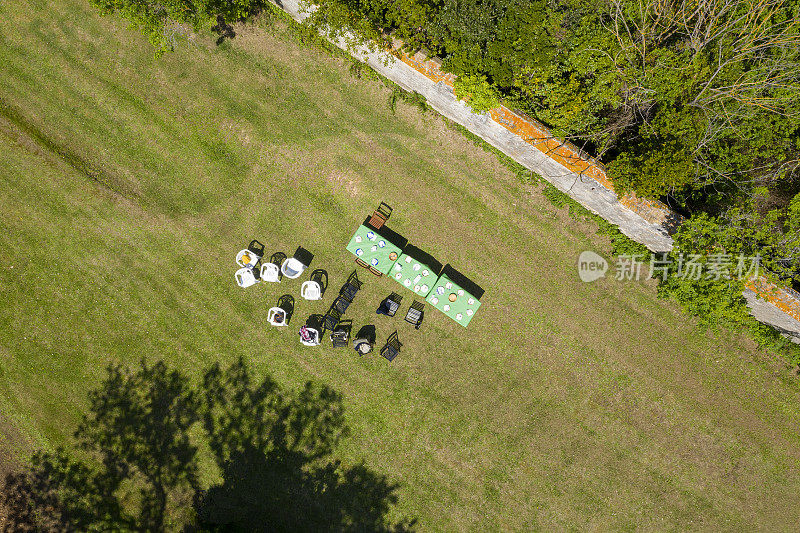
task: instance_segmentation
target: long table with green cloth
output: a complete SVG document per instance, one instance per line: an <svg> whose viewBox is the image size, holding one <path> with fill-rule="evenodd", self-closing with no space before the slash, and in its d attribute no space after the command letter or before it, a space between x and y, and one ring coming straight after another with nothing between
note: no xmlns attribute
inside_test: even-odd
<svg viewBox="0 0 800 533"><path fill-rule="evenodd" d="M430 291L438 276L438 271L432 267L404 252L395 263L390 272L389 276L408 289L424 298Z"/></svg>
<svg viewBox="0 0 800 533"><path fill-rule="evenodd" d="M480 301L457 283L443 273L438 279L427 296L426 301L455 321L465 327L468 325L480 305Z"/></svg>
<svg viewBox="0 0 800 533"><path fill-rule="evenodd" d="M402 252L400 248L382 236L381 237L380 231L362 224L356 231L347 246L347 250L351 252L358 258L378 271L384 274L389 274L390 270L400 256Z"/></svg>

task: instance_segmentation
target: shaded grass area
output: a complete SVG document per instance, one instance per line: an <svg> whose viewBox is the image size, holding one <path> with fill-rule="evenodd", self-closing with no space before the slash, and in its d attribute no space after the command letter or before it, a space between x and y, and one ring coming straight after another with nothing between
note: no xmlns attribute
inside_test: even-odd
<svg viewBox="0 0 800 533"><path fill-rule="evenodd" d="M106 362L159 357L192 375L212 361L230 362L240 355L290 388L315 378L343 392L352 433L338 452L353 465L360 461L400 482L400 506L425 529L568 528L731 529L784 527L800 519L794 500L800 486L797 385L755 352L751 342L737 335L698 332L673 305L656 299L653 283L579 282L574 265L582 249L608 250L592 222L571 219L494 158L440 122L399 102L394 114L387 104L389 90L351 77L347 63L298 45L282 33L248 29L218 48L204 38L156 61L144 39L118 21L98 18L83 2L0 6L1 129L0 178L0 410L21 436L15 453L66 442ZM442 261L451 263L487 290L480 310L466 330L430 308L420 332L401 321L405 305L394 320L373 314L380 300L398 287L392 280L369 278L348 313L356 325L376 324L379 343L397 328L404 348L392 365L375 356L359 358L350 350L302 348L295 332L307 315L324 312L354 264L345 246L355 228L381 199L395 208L389 226ZM234 254L253 238L288 254L301 244L314 253L313 267L328 270L331 289L320 303L299 300L299 281L240 290L233 281ZM268 328L265 313L283 293L293 293L298 302L292 328Z"/></svg>

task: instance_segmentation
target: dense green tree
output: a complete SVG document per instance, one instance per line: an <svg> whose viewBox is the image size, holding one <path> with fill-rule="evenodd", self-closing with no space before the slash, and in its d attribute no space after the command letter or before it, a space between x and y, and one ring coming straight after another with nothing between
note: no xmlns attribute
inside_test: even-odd
<svg viewBox="0 0 800 533"><path fill-rule="evenodd" d="M116 14L129 21L131 25L138 28L143 32L159 54L173 50L177 37L185 33L188 28L195 31L212 29L215 25L219 28L250 16L259 10L264 3L260 0L90 0L91 4L98 8L102 14Z"/></svg>

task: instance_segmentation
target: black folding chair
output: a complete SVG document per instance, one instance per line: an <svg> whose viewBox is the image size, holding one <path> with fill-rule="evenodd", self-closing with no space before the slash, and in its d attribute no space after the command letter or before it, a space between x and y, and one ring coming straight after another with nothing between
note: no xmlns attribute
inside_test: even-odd
<svg viewBox="0 0 800 533"><path fill-rule="evenodd" d="M400 306L403 297L393 291L389 296L384 299L376 312L378 314L384 314L391 317L395 316L396 313Z"/></svg>
<svg viewBox="0 0 800 533"><path fill-rule="evenodd" d="M331 334L330 337L334 348L347 347L351 332L352 326L352 320L341 320Z"/></svg>
<svg viewBox="0 0 800 533"><path fill-rule="evenodd" d="M341 319L341 314L335 308L330 308L326 313L323 318L322 326L323 330L334 331L336 327L339 323Z"/></svg>
<svg viewBox="0 0 800 533"><path fill-rule="evenodd" d="M398 338L397 331L389 336L386 343L380 352L382 356L391 362L399 354L402 344Z"/></svg>
<svg viewBox="0 0 800 533"><path fill-rule="evenodd" d="M352 302L355 296L362 286L362 282L358 279L357 272L353 271L345 283L342 287L340 291L340 295L346 298L351 302Z"/></svg>
<svg viewBox="0 0 800 533"><path fill-rule="evenodd" d="M414 325L415 329L419 329L423 320L424 316L424 303L419 301L415 300L411 305L404 320Z"/></svg>
<svg viewBox="0 0 800 533"><path fill-rule="evenodd" d="M332 308L336 310L341 314L345 314L347 309L352 302L340 294L334 301L331 306Z"/></svg>

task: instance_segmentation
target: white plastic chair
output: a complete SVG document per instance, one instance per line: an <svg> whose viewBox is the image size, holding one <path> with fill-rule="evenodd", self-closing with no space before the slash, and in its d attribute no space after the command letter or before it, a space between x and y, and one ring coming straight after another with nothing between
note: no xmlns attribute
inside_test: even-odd
<svg viewBox="0 0 800 533"><path fill-rule="evenodd" d="M248 249L244 249L239 252L236 257L236 262L242 267L246 267L251 268L255 266L258 261L259 261L260 257L252 251ZM244 258L245 255L249 257L249 261L245 261Z"/></svg>
<svg viewBox="0 0 800 533"><path fill-rule="evenodd" d="M247 267L240 269L235 273L235 277L238 285L243 288L249 287L261 281L258 279L251 268Z"/></svg>
<svg viewBox="0 0 800 533"><path fill-rule="evenodd" d="M261 266L261 270L260 274L262 281L273 282L280 282L280 269L276 264L272 263L266 263Z"/></svg>
<svg viewBox="0 0 800 533"><path fill-rule="evenodd" d="M320 345L320 335L317 329L311 328L306 328L312 339L311 341L306 341L301 338L301 343L306 346L316 346Z"/></svg>
<svg viewBox="0 0 800 533"><path fill-rule="evenodd" d="M303 298L307 300L317 300L321 299L322 295L322 291L320 285L315 281L310 280L305 282L301 285L301 289L300 293Z"/></svg>
<svg viewBox="0 0 800 533"><path fill-rule="evenodd" d="M273 307L268 310L268 314L267 319L270 324L274 326L288 326L288 322L286 319L286 314L285 310L279 307ZM283 319L280 321L276 320L278 313L283 313Z"/></svg>
<svg viewBox="0 0 800 533"><path fill-rule="evenodd" d="M283 263L281 267L281 271L287 278L291 279L295 279L302 275L308 265L305 265L301 262L293 257L286 259Z"/></svg>

